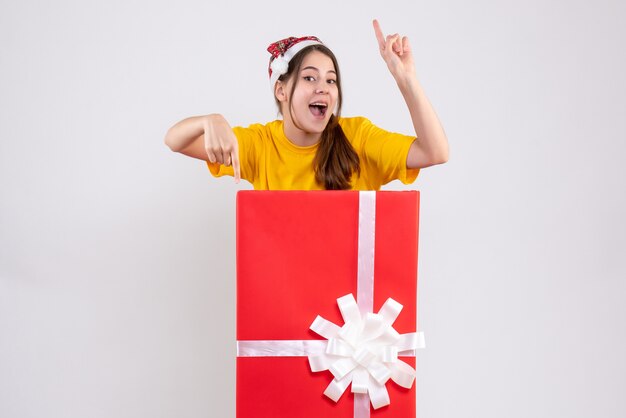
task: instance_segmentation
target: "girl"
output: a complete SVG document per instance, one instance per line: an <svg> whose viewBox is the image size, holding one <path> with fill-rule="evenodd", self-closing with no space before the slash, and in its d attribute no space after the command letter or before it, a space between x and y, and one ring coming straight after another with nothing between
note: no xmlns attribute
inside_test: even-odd
<svg viewBox="0 0 626 418"><path fill-rule="evenodd" d="M269 73L275 99L283 118L265 125L255 124L247 128L237 127L233 129L221 115L215 114L187 118L174 125L167 133L165 142L172 150L199 159L206 160L210 171L214 176L233 175L237 183L241 177L252 183L257 190L304 190L327 189L377 190L384 184L397 178L407 185L415 180L420 168L446 162L448 158L448 143L443 129L431 105L418 82L408 38L397 34L384 36L378 22L374 19L373 24L380 51L407 104L415 131L415 137L388 132L377 127L365 118L342 118L340 114L342 101L341 82L339 68L334 54L315 37L289 38L274 43L267 49L271 53Z"/></svg>

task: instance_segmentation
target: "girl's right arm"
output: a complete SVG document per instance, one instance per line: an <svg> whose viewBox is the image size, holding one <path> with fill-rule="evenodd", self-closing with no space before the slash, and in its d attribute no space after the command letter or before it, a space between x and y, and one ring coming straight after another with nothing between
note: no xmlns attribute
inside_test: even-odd
<svg viewBox="0 0 626 418"><path fill-rule="evenodd" d="M192 157L215 163L223 164L227 166L233 165L235 181L240 182L240 170L238 146L238 141L231 127L222 115L214 114L201 116L189 117L177 123L169 129L165 137L165 144L173 151Z"/></svg>

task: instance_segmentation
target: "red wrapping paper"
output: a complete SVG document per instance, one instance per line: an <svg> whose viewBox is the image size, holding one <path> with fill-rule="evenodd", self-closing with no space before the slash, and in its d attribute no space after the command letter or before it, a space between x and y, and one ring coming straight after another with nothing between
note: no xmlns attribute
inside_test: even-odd
<svg viewBox="0 0 626 418"><path fill-rule="evenodd" d="M359 195L354 191L242 191L237 194L237 340L324 340L308 328L318 314L341 327L344 323L336 302L337 298L350 293L357 295L357 278ZM306 357L238 357L237 362L237 418L268 418L291 417L310 418L330 417L353 418L353 396L349 387L336 404L322 393L333 378L329 371L312 373ZM374 278L374 313L390 297L405 306L393 326L400 334L416 332L417 261L419 192L376 192L376 233ZM392 404L376 410L371 407L371 417L415 417L415 384L408 390L390 381L386 384ZM415 367L415 359L403 356L402 360Z"/></svg>

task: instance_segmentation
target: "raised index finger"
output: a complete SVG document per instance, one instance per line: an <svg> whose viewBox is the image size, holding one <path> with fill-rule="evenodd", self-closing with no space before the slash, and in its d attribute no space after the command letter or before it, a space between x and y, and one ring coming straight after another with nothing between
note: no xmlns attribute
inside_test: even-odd
<svg viewBox="0 0 626 418"><path fill-rule="evenodd" d="M378 41L381 51L384 50L385 46L385 39L379 23L376 18L373 21L373 25L376 37Z"/></svg>
<svg viewBox="0 0 626 418"><path fill-rule="evenodd" d="M234 172L234 176L236 184L237 183L241 180L239 155L238 146L236 142L234 148L233 146L233 150L231 153L231 159Z"/></svg>

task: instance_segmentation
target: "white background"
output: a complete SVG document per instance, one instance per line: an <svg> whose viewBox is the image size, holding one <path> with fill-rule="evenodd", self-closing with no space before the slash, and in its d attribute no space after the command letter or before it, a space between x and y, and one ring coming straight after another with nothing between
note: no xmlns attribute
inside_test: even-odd
<svg viewBox="0 0 626 418"><path fill-rule="evenodd" d="M449 164L423 170L414 186L390 185L385 190L422 190L419 284L419 323L427 338L427 349L418 353L418 417L626 417L626 303L626 198L624 158L626 151L625 10L624 1L526 1L298 2L122 1L94 2L60 1L2 1L0 12L0 416L10 418L43 417L234 417L235 263L235 193L251 186L234 184L232 178L212 179L202 163L170 152L162 143L166 130L180 118L220 111L234 126L268 121L277 117L267 79L268 43L290 35L317 35L337 53L344 77L345 115L364 115L385 129L411 134L410 118L401 97L378 52L370 20L378 16L384 30L403 33L411 38L420 78L444 125L452 147Z"/></svg>

